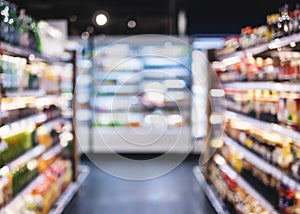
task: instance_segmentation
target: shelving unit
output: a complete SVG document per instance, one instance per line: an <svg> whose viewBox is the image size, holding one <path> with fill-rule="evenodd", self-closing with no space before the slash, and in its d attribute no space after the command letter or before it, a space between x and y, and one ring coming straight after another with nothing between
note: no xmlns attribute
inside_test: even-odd
<svg viewBox="0 0 300 214"><path fill-rule="evenodd" d="M281 83L277 82L266 82L262 81L264 82L242 82L224 83L223 85L224 89L228 89L245 90L268 90L282 92L292 92L299 93L300 91L299 87L299 83L295 83L285 82Z"/></svg>
<svg viewBox="0 0 300 214"><path fill-rule="evenodd" d="M46 174L48 169L52 167L58 167L54 165L60 161L64 164L59 166L68 168L62 175L66 180L68 176L68 183L62 182L61 184L68 185L68 188L52 183L64 191L61 197L57 196L55 207L51 212L57 214L62 212L64 208L74 195L89 172L88 168L84 166L79 166L76 139L71 117L72 107L71 99L77 97L74 90L75 82L70 77L76 77L76 69L68 70L67 66L75 68L76 64L75 55L65 54L71 57L66 60L40 54L25 48L17 47L1 41L0 46L1 52L12 57L23 57L27 62L31 64L43 62L46 67L55 64L64 70L64 75L70 72L68 77L64 76L58 78L54 75L50 77L52 81L56 82L61 88L57 89L55 95L53 90L47 90L47 83L41 78L49 78L50 73L46 74L49 76L40 75L39 80L40 85L38 89L25 90L22 85L19 85L17 90L12 92L8 91L1 91L1 98L0 136L2 140L0 143L0 191L4 191L0 203L6 203L1 205L0 213L16 213L18 209L34 209L34 207L29 208L26 200L32 196L32 191L38 191L39 185L49 182L47 176L51 175L50 171ZM16 176L21 176L22 183L17 183L21 179ZM48 196L53 197L52 193L48 192ZM13 144L7 142L10 138ZM13 149L19 153L12 153ZM5 75L1 80L5 81ZM75 114L77 109L73 109ZM31 174L25 174L26 171ZM29 203L35 203L34 200Z"/></svg>
<svg viewBox="0 0 300 214"><path fill-rule="evenodd" d="M1 41L1 45L0 47L3 53L5 53L9 55L11 54L12 55L27 58L29 58L36 61L42 61L50 63L59 62L62 60L56 57L50 56L43 54L41 54L29 49L29 48L20 47L12 45L6 42Z"/></svg>
<svg viewBox="0 0 300 214"><path fill-rule="evenodd" d="M221 155L217 154L213 157L217 159L222 163L220 164L219 164L221 171L225 172L227 174L236 182L238 186L242 188L250 195L258 201L268 212L273 213L277 213L274 209L272 205L267 201L251 186L246 182L244 178L237 173L224 159Z"/></svg>
<svg viewBox="0 0 300 214"><path fill-rule="evenodd" d="M258 46L235 52L230 54L219 54L221 55L217 56L218 60L222 60L234 57L244 57L242 56L246 53L249 53L253 55L258 55L270 50L272 50L287 46L288 46L292 43L291 42L297 43L300 42L300 34L293 34L295 35L285 36L287 37L278 38L269 42L265 44L258 45Z"/></svg>
<svg viewBox="0 0 300 214"><path fill-rule="evenodd" d="M105 152L109 151L122 152L165 152L169 150L170 146L167 142L176 142L176 152L183 152L188 151L191 147L192 136L189 127L191 127L190 117L191 101L192 97L189 91L191 87L190 58L190 51L187 46L174 41L167 43L164 37L155 36L144 40L142 45L139 41L124 41L118 42L112 41L108 43L97 37L93 38L93 45L94 49L92 71L93 84L91 88L93 90L90 101L93 129L92 149L88 150L91 152ZM135 145L139 142L152 142L154 138L160 140L150 147L139 145ZM165 47L165 42L167 45L170 43L169 47ZM132 140L137 143L128 143ZM161 139L162 132L164 133Z"/></svg>
<svg viewBox="0 0 300 214"><path fill-rule="evenodd" d="M230 213L227 209L225 204L224 204L222 200L218 195L218 193L214 189L212 185L208 184L199 166L195 166L193 169L193 172L196 179L198 183L201 187L205 193L208 198L211 202L214 208L218 214L228 214Z"/></svg>
<svg viewBox="0 0 300 214"><path fill-rule="evenodd" d="M225 113L225 117L228 118L236 118L250 123L256 126L265 130L272 131L279 134L292 138L295 142L300 142L300 134L299 132L289 128L273 123L266 122L250 117L234 112L230 111L226 111Z"/></svg>
<svg viewBox="0 0 300 214"><path fill-rule="evenodd" d="M60 197L58 201L54 204L52 209L50 210L49 214L61 214L65 208L72 199L79 189L81 185L84 181L90 172L90 168L86 166L82 165L80 165L79 168L79 176L78 176L76 181L70 184L64 192Z"/></svg>
<svg viewBox="0 0 300 214"><path fill-rule="evenodd" d="M269 213L281 213L292 212L299 207L294 201L300 190L300 181L296 174L296 165L299 159L297 155L300 138L296 120L300 113L290 111L294 108L297 109L296 101L300 91L300 85L298 75L285 79L276 77L268 79L259 79L251 75L251 71L239 69L239 65L245 65L245 58L257 57L261 60L268 57L280 60L281 51L289 52L294 51L290 56L299 57L294 53L300 51L296 48L300 41L300 34L295 34L283 37L261 45L229 54L221 55L222 51L215 51L212 58L213 66L219 76L226 72L238 73L243 72L238 78L224 77L222 85L225 103L212 103L218 107L212 107L212 115L215 108L224 108L220 112L225 128L225 135L221 124L218 130L212 130L220 135L213 135L210 140L211 144L204 152L204 156L208 157L208 164L202 169L207 187L214 184L214 168L210 167L214 165L235 181L237 186L247 190L253 198L262 203ZM269 203L270 197L261 188L272 189L279 198L272 201L274 208ZM217 207L211 196L211 191L205 191L218 213L225 212L219 208L225 205L222 200ZM287 72L288 67L283 67L287 64L276 62L274 66L276 72ZM277 157L282 160L290 160L289 165L285 165L276 159ZM295 194L288 199L284 191L289 191ZM193 171L196 177L199 172L199 167ZM283 204L284 200L290 200L290 205ZM261 69L255 70L258 74L265 71ZM223 193L214 192L217 198ZM276 145L276 137L282 139ZM282 152L279 148L286 149L286 153ZM289 104L283 106L287 99ZM279 117L287 117L285 121ZM294 98L295 106L291 103ZM213 84L210 88L217 88ZM271 155L267 157L268 151ZM288 145L283 142L290 142ZM280 115L281 111L285 113Z"/></svg>
<svg viewBox="0 0 300 214"><path fill-rule="evenodd" d="M237 142L230 138L230 137L226 136L224 139L224 143L235 148L243 155L246 160L254 165L261 170L270 175L276 178L284 184L299 191L300 191L300 185L299 181L295 178L289 175L278 168L276 166L272 165L260 157L259 157L241 145Z"/></svg>

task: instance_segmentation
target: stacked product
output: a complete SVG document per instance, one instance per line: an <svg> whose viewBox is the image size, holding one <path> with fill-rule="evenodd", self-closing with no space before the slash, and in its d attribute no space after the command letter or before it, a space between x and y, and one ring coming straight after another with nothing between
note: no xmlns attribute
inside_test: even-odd
<svg viewBox="0 0 300 214"><path fill-rule="evenodd" d="M300 213L300 205L299 201L300 193L300 136L299 132L300 122L299 100L300 96L299 73L299 53L297 46L300 41L299 32L299 11L298 6L294 11L290 11L286 5L279 14L268 15L268 27L262 27L254 29L246 28L242 30L242 35L236 40L234 52L228 53L229 47L216 52L212 65L222 83L224 103L221 103L224 109L222 114L224 129L224 134L212 139L210 148L207 152L212 156L205 171L206 182L211 194L220 201L222 209L234 213Z"/></svg>
<svg viewBox="0 0 300 214"><path fill-rule="evenodd" d="M0 213L49 213L53 205L68 188L69 184L76 178L75 173L77 169L73 152L73 128L72 123L65 115L66 110L69 106L70 98L62 93L66 91L70 92L73 86L71 81L72 77L71 66L62 60L40 54L41 50L41 44L36 21L22 10L17 10L16 6L4 0L0 0L1 21L0 30L1 49L0 64Z"/></svg>
<svg viewBox="0 0 300 214"><path fill-rule="evenodd" d="M13 202L6 207L5 212L10 213L20 213L26 210L27 212L40 214L41 213L48 213L52 206L58 199L61 194L66 190L67 186L71 183L72 179L72 170L71 163L69 160L57 159L39 176L30 186L31 187L27 189L20 195L18 200Z"/></svg>
<svg viewBox="0 0 300 214"><path fill-rule="evenodd" d="M265 25L254 27L247 26L241 30L241 34L237 36L233 36L226 38L224 42L225 48L217 52L218 55L227 54L232 53L238 50L241 50L261 45L277 38L280 38L294 34L300 33L300 14L299 5L297 4L293 10L289 5L284 5L281 9L280 7L279 13L270 14L266 18L267 23Z"/></svg>
<svg viewBox="0 0 300 214"><path fill-rule="evenodd" d="M40 52L41 50L41 46L40 39L38 31L37 22L30 16L26 14L24 10L18 10L16 5L4 0L0 0L0 9L1 13L0 18L1 18L0 39L9 43L20 46L28 48L35 51Z"/></svg>

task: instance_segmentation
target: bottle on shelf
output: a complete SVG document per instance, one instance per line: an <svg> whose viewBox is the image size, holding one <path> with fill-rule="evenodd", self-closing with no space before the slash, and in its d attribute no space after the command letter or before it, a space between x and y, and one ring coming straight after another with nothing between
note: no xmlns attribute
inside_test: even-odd
<svg viewBox="0 0 300 214"><path fill-rule="evenodd" d="M0 4L1 22L1 29L0 38L5 41L10 43L18 45L18 32L17 34L18 28L18 23L16 6L6 1L2 0L1 0Z"/></svg>
<svg viewBox="0 0 300 214"><path fill-rule="evenodd" d="M4 0L0 0L0 18L1 22L0 29L0 40L10 43L14 45L25 47L38 52L39 54L41 51L41 42L36 22L33 18L26 14L24 8L18 11L16 5Z"/></svg>
<svg viewBox="0 0 300 214"><path fill-rule="evenodd" d="M1 175L0 178L0 209L10 202L13 196L12 183L12 178L11 174L7 174L5 175Z"/></svg>
<svg viewBox="0 0 300 214"><path fill-rule="evenodd" d="M292 22L292 30L293 28L292 32L294 33L298 33L300 29L300 13L299 4L297 3L294 11L291 12Z"/></svg>
<svg viewBox="0 0 300 214"><path fill-rule="evenodd" d="M292 30L293 29L290 15L289 6L288 4L285 4L283 8L280 9L280 15L278 25L280 32L280 37L285 36L287 36L291 34Z"/></svg>
<svg viewBox="0 0 300 214"><path fill-rule="evenodd" d="M267 16L267 23L269 30L271 34L271 39L274 39L279 37L279 28L278 23L280 15L279 13L274 13L276 14L271 14Z"/></svg>
<svg viewBox="0 0 300 214"><path fill-rule="evenodd" d="M20 46L27 47L29 46L29 34L28 23L28 18L25 13L25 10L23 9L21 9L19 13L19 17L18 18L20 22L20 26L19 29L20 35L19 42Z"/></svg>

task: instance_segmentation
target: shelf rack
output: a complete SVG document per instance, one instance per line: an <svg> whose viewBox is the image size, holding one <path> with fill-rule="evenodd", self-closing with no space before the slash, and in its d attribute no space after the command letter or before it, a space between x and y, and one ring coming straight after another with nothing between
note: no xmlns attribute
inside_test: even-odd
<svg viewBox="0 0 300 214"><path fill-rule="evenodd" d="M217 157L220 159L222 159L222 165L219 165L221 170L231 177L234 181L250 195L254 198L261 203L261 204L268 212L273 214L277 213L272 205L258 192L251 186L248 183L248 182L233 169L232 168L221 155L217 154L214 156Z"/></svg>
<svg viewBox="0 0 300 214"><path fill-rule="evenodd" d="M56 57L51 56L39 53L38 53L35 51L28 48L23 47L19 46L15 46L10 44L6 42L0 41L0 49L3 53L12 54L16 56L28 58L28 57L33 56L34 60L48 62L53 63L57 62L61 62L63 60Z"/></svg>
<svg viewBox="0 0 300 214"><path fill-rule="evenodd" d="M224 138L224 143L229 146L236 148L239 153L243 154L245 159L259 169L266 173L271 175L282 182L284 184L292 188L294 188L298 191L300 191L300 184L298 180L287 174L258 156L247 149L234 140L227 136L225 137Z"/></svg>
<svg viewBox="0 0 300 214"><path fill-rule="evenodd" d="M218 61L222 61L226 64L231 62L235 62L246 56L252 56L256 57L259 56L266 57L268 56L275 57L280 50L291 50L299 52L298 48L294 50L293 47L300 42L300 33L297 33L270 41L266 43L262 44L242 50L236 51L232 53L226 53L222 50L209 50L209 58L210 62ZM262 171L272 176L288 187L300 191L300 180L279 167L272 164L228 136L223 136L223 132L222 127L217 131L218 135L216 139L223 139L223 144L236 148L237 152L247 161ZM285 92L300 93L300 86L299 82L286 80L281 82L269 81L253 81L238 80L230 82L222 83L222 86L225 92L230 92L230 89L239 91L254 90L269 90L279 92ZM257 127L292 139L296 143L300 144L300 132L297 131L284 125L267 122L239 113L236 113L230 110L225 110L226 106L220 105L223 109L223 118L236 119L250 123ZM208 155L215 151L215 148L204 150L204 155ZM227 166L224 168L234 175L234 170ZM238 179L239 185L248 186ZM212 88L216 86L216 81L212 83ZM256 195L262 199L264 199L263 196ZM242 175L238 175L242 180Z"/></svg>
<svg viewBox="0 0 300 214"><path fill-rule="evenodd" d="M28 59L28 62L44 62L48 64L63 64L67 63L72 64L73 68L72 73L72 80L71 78L73 97L75 101L76 95L75 90L76 76L76 51L69 51L67 50L59 57L48 56L44 54L38 53L30 49L13 45L5 42L0 41L0 52L9 55L16 57L22 57ZM72 178L73 182L69 185L67 189L60 197L57 202L53 207L50 213L61 213L68 203L78 190L79 187L89 173L89 168L86 166L79 166L79 160L76 137L75 138L74 123L72 126L73 141L72 146L71 157L73 172ZM32 148L21 155L20 156L4 166L11 169L32 159L36 159L44 155L46 159L49 156L56 155L63 152L63 143L59 142L59 143L47 149L46 146L40 144ZM38 107L40 101L53 104L57 102L58 96L61 96L60 91L54 92L58 95L49 95L43 90L19 90L15 92L7 92L3 98L15 99L31 97L37 98L35 103ZM31 116L4 125L3 128L7 128L12 130L18 127L23 127L29 124L41 124L46 127L53 126L58 121L64 118L59 119L55 118L48 120L47 115L44 113ZM24 189L15 196L13 198L11 202L0 210L1 214L6 212L7 207L11 206L15 203L18 204L18 200L20 202L22 196L30 191L37 183L43 175L41 174L27 185L26 185ZM8 114L8 110L13 110L11 109L3 109L5 110L0 112L0 117L6 117ZM73 117L76 113L76 108L73 106ZM65 120L69 120L69 118L65 118ZM23 108L21 107L13 109ZM35 128L39 129L39 126Z"/></svg>
<svg viewBox="0 0 300 214"><path fill-rule="evenodd" d="M212 205L218 214L229 214L229 212L226 207L222 200L218 195L214 189L210 184L208 184L201 170L200 166L195 166L193 169L193 173L198 183L201 187L206 195L210 201Z"/></svg>
<svg viewBox="0 0 300 214"><path fill-rule="evenodd" d="M71 183L59 198L55 204L54 204L52 209L49 212L49 214L61 214L66 207L79 189L79 188L84 181L86 179L90 172L90 168L84 165L79 165L79 172L77 180ZM15 205L20 203L20 199L26 195L26 194L30 193L32 189L36 186L43 177L44 175L42 174L37 177L20 192L6 207L7 208L8 208ZM4 214L6 213L5 208L0 209L0 214Z"/></svg>
<svg viewBox="0 0 300 214"><path fill-rule="evenodd" d="M79 189L79 188L84 181L86 179L90 172L90 168L84 165L79 165L78 174L77 180L70 184L64 192L60 197L58 201L54 204L52 209L50 210L49 214L61 214L66 207Z"/></svg>
<svg viewBox="0 0 300 214"><path fill-rule="evenodd" d="M129 145L127 138L129 135L133 140L139 137L135 132L147 128L148 123L146 120L148 115L151 116L157 111L163 112L167 115L174 114L183 116L184 125L191 126L188 117L191 107L191 98L189 94L183 94L184 104L180 98L176 104L167 102L171 96L162 98L164 100L157 104L150 99L145 92L149 92L162 89L160 93L177 93L173 87L177 84L170 84L170 80L181 80L188 90L190 85L191 72L188 68L190 65L190 50L177 41L172 42L172 47L165 48L163 40L166 38L160 36L150 37L150 42L154 37L156 41L148 43L148 39L143 40L143 44L137 41L129 41L125 40L120 44L121 40L114 43L108 44L101 42L102 38L94 37L90 45L93 55L91 73L92 80L90 106L92 122L93 126L89 130L93 131L89 147L90 152L106 152L109 148L105 145L110 141L109 145L114 151L123 152L158 152L156 151L165 152L170 150L158 143L150 148ZM123 138L115 131L113 132L107 131L107 127L96 126L93 116L97 116L102 113L121 114L122 110L126 114L140 114L137 127L118 127L124 134ZM182 127L184 133L180 138L180 143L184 152L187 145L191 146L190 141L192 135L186 127ZM171 140L169 142L176 142L178 131L174 133L172 125L170 125L163 136ZM142 141L152 141L152 138L156 137L156 131L149 134L146 132ZM130 102L131 97L136 97L135 103ZM163 82L169 79L169 83ZM122 105L122 108L114 109ZM158 96L157 101L161 101ZM123 102L126 98L128 102ZM113 108L113 112L108 110ZM176 94L172 97L176 98ZM158 82L161 87L158 87ZM111 108L110 103L113 103Z"/></svg>
<svg viewBox="0 0 300 214"><path fill-rule="evenodd" d="M253 55L257 55L267 51L279 48L290 45L291 42L296 42L294 43L300 42L300 34L294 34L292 35L276 39L273 40L267 43L259 45L258 46L235 52L230 54L219 54L221 55L217 56L218 60L223 60L227 58L236 57L242 57L245 53L249 53Z"/></svg>
<svg viewBox="0 0 300 214"><path fill-rule="evenodd" d="M224 89L227 89L246 90L269 90L273 91L292 92L299 93L300 91L300 87L299 83L294 83L284 82L284 83L265 81L267 82L243 82L223 83L222 85Z"/></svg>
<svg viewBox="0 0 300 214"><path fill-rule="evenodd" d="M273 123L266 122L247 116L227 110L226 112L225 110L225 117L235 119L239 119L250 123L258 127L268 131L272 131L282 135L285 136L292 138L296 143L300 143L300 134L299 132L289 128Z"/></svg>
<svg viewBox="0 0 300 214"><path fill-rule="evenodd" d="M43 155L57 154L62 152L63 151L63 147L59 144L57 145L52 147L47 150L45 146L43 145L39 145L37 146L25 153L21 156L13 161L5 165L10 169L14 169L14 168L27 162L32 159L35 159ZM20 192L16 195L10 203L0 210L0 214L5 213L5 210L11 206L18 203L19 198L22 197L32 189L33 189L43 175L41 174L33 180Z"/></svg>

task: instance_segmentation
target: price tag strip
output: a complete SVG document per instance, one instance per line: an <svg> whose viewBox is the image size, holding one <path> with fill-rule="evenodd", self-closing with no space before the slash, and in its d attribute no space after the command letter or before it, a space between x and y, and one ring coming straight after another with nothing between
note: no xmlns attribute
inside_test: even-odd
<svg viewBox="0 0 300 214"><path fill-rule="evenodd" d="M214 189L211 185L207 183L203 175L200 167L199 166L196 166L193 168L193 172L195 177L197 181L198 182L213 206L217 212L219 214L229 214L228 210L226 209L226 205L225 205L220 197L218 197L218 195Z"/></svg>
<svg viewBox="0 0 300 214"><path fill-rule="evenodd" d="M263 129L267 131L272 131L284 136L290 137L291 138L296 142L300 142L300 132L294 130L277 124L261 121L257 119L249 117L248 116L233 112L229 111L226 111L225 114L226 118L239 119L243 121L248 122L259 128ZM300 91L300 88L298 84L298 88Z"/></svg>
<svg viewBox="0 0 300 214"><path fill-rule="evenodd" d="M299 182L282 171L256 155L229 137L227 135L224 139L224 143L229 146L235 147L239 152L243 154L245 159L250 163L254 165L254 166L277 179L287 186L288 186L293 189L298 189L296 190L300 191L300 186Z"/></svg>

